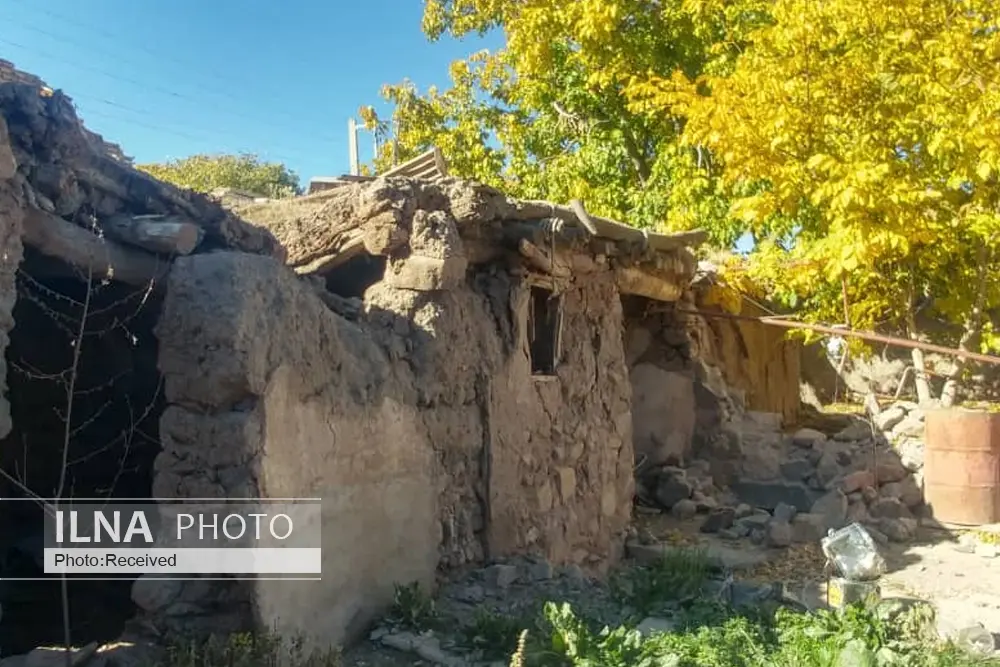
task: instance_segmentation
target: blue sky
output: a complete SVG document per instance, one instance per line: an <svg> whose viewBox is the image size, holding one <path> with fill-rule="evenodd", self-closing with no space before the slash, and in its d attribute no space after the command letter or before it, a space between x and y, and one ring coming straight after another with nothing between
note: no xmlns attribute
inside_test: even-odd
<svg viewBox="0 0 1000 667"><path fill-rule="evenodd" d="M72 96L87 126L119 145L139 162L161 161L198 153L256 152L265 159L286 162L306 183L311 176L343 174L349 170L347 121L363 103L379 105L380 85L409 78L421 88L447 84L447 64L483 47L499 47L499 39L428 42L420 30L422 0L287 0L282 3L253 0L0 0L0 56ZM361 160L368 160L373 146L370 134L359 133Z"/></svg>

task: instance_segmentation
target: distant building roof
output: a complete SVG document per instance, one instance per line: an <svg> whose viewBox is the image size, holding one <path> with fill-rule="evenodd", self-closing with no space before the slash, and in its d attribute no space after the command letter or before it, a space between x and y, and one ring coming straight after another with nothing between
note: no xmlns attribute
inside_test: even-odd
<svg viewBox="0 0 1000 667"><path fill-rule="evenodd" d="M377 176L392 178L406 178L433 181L446 177L448 173L447 164L440 150L435 146L427 151ZM373 180L376 176L343 175L338 177L313 177L310 181L307 190L307 195L341 186L350 183Z"/></svg>

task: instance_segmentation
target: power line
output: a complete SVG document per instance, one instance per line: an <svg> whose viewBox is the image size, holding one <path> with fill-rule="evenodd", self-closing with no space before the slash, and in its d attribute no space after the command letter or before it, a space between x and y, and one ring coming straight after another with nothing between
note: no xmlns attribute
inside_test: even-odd
<svg viewBox="0 0 1000 667"><path fill-rule="evenodd" d="M103 28L73 19L48 9L25 2L21 4L29 7L33 10L62 22L91 32L95 32L111 39L118 40L119 36ZM203 72L210 74L222 81L231 82L231 77L204 69L203 64L181 60L171 55L165 55L140 44L134 44L133 48L144 52L159 60L166 60L187 67L195 66L201 68Z"/></svg>
<svg viewBox="0 0 1000 667"><path fill-rule="evenodd" d="M36 56L59 62L115 80L141 88L152 90L173 98L189 101L201 105L205 103L195 98L158 85L124 76L69 59L64 58L5 39L0 38L0 42L32 53ZM227 108L220 108L219 111L262 124L271 124L261 119ZM64 40L60 36L33 28L32 29L58 40ZM316 138L327 141L337 141L330 136L315 134ZM245 102L229 95L228 98L244 105ZM104 52L119 59L123 57ZM218 91L210 91L218 95ZM296 122L300 122L300 119L296 118Z"/></svg>
<svg viewBox="0 0 1000 667"><path fill-rule="evenodd" d="M107 118L115 121L134 125L162 133L169 134L194 141L203 142L213 142L212 138L201 136L193 135L189 133L130 118L118 116L101 111L87 111L86 116L95 116ZM277 159L283 162L294 162L305 158L302 157L292 159L288 156L278 154L266 151L264 155Z"/></svg>
<svg viewBox="0 0 1000 667"><path fill-rule="evenodd" d="M122 104L97 96L86 94L75 94L74 99L88 99L108 106L144 116L150 116L154 115L151 111ZM221 132L213 130L212 135L227 135L232 138L243 140L243 137L233 133ZM144 126L163 131L172 132L169 128L143 123ZM109 114L102 112L87 111L84 115L89 115L93 113L107 117L113 117ZM212 141L208 138L197 138L189 135L189 138L206 141ZM304 160L311 159L304 155L300 155L296 160ZM128 121L129 119L116 118L120 120ZM138 124L142 121L133 121ZM284 161L289 161L286 157Z"/></svg>

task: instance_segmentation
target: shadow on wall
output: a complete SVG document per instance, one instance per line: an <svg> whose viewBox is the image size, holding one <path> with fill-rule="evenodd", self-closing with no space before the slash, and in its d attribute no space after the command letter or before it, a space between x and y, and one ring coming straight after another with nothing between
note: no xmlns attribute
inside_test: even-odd
<svg viewBox="0 0 1000 667"><path fill-rule="evenodd" d="M453 567L495 556L538 551L555 562L574 561L588 567L612 561L624 538L631 502L632 455L627 376L621 344L618 293L610 275L561 297L560 360L551 375L532 376L528 321L543 335L553 322L537 299L532 317L529 286L498 267L475 269L448 290L395 289L389 279L368 288L358 324L333 314L313 288L273 261L234 252L177 259L158 332L168 407L162 421L164 451L158 462L154 490L159 496L252 496L325 498L323 583L260 582L236 596L250 604L258 624L337 643L355 638L392 599L395 583L419 582L430 586L438 566ZM220 608L219 591L199 597L185 584L184 601L206 611Z"/></svg>

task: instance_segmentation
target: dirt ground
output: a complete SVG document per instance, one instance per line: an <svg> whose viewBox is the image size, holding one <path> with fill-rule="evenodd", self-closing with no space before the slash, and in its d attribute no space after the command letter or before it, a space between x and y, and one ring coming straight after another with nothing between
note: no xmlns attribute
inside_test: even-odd
<svg viewBox="0 0 1000 667"><path fill-rule="evenodd" d="M888 572L880 583L883 597L924 600L933 604L937 611L939 631L948 637L964 628L981 623L996 636L1000 634L1000 559L961 551L957 535L941 530L922 528L915 543L882 545L881 550L888 564ZM699 547L734 568L734 579L761 584L783 583L784 596L799 601L810 609L824 604L826 576L824 572L825 559L818 545L811 544L775 549L755 545L748 540L728 540L698 532L702 518L681 522L666 514L645 514L637 517L635 526L643 544L630 548L631 557L622 565L641 564L646 558L655 558L659 549L673 547ZM585 581L555 577L541 586L512 587L498 595L505 605L514 607L518 595L533 597L540 595L597 608L605 605L600 588ZM373 642L363 642L345 654L345 664L351 667L398 667L415 664L432 664L413 655L392 650ZM446 586L438 597L444 601L455 596Z"/></svg>
<svg viewBox="0 0 1000 667"><path fill-rule="evenodd" d="M996 636L1000 636L1000 558L961 551L958 534L937 528L921 527L914 543L882 545L881 552L887 561L888 571L880 583L883 597L915 598L932 603L937 610L939 629L946 637L963 628L980 623ZM655 537L668 543L695 544L717 549L722 547L766 555L766 560L759 565L737 574L737 578L748 578L761 581L782 581L788 585L789 592L811 605L817 603L825 585L824 558L818 545L795 546L785 549L761 549L744 540L730 541L697 533L700 519L681 523L666 514L641 517L637 523Z"/></svg>
<svg viewBox="0 0 1000 667"><path fill-rule="evenodd" d="M937 607L940 630L947 634L979 622L996 636L1000 633L1000 558L961 552L954 537L938 530L924 530L918 543L909 545L892 545L883 551L888 562L890 571L883 586L883 595L910 596L932 602Z"/></svg>

